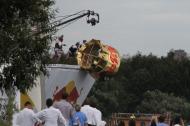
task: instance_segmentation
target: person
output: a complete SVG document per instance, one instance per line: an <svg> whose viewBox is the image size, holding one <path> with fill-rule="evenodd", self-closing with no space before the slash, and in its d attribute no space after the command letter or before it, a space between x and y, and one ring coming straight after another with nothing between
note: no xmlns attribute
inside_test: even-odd
<svg viewBox="0 0 190 126"><path fill-rule="evenodd" d="M75 47L76 45L77 51L81 46L80 42L76 42Z"/></svg>
<svg viewBox="0 0 190 126"><path fill-rule="evenodd" d="M133 113L130 117L130 119L128 123L128 126L136 126L136 123L135 118L136 118L134 114Z"/></svg>
<svg viewBox="0 0 190 126"><path fill-rule="evenodd" d="M87 118L85 114L84 113L79 110L81 110L81 106L79 105L75 105L75 111L76 111L73 115L71 119L71 126L88 126L87 122Z"/></svg>
<svg viewBox="0 0 190 126"><path fill-rule="evenodd" d="M160 115L158 118L158 122L157 126L167 126L169 125L165 123L165 116L164 115Z"/></svg>
<svg viewBox="0 0 190 126"><path fill-rule="evenodd" d="M184 124L183 120L180 116L176 116L173 121L173 126L184 126Z"/></svg>
<svg viewBox="0 0 190 126"><path fill-rule="evenodd" d="M120 120L118 124L118 126L125 126L125 124L123 120Z"/></svg>
<svg viewBox="0 0 190 126"><path fill-rule="evenodd" d="M87 98L84 103L83 107L81 107L81 112L82 112L86 115L87 119L88 126L96 126L97 124L97 120L94 112L94 108L90 106L91 102L91 99Z"/></svg>
<svg viewBox="0 0 190 126"><path fill-rule="evenodd" d="M57 109L52 106L53 104L53 100L50 98L46 100L46 102L47 108L37 113L36 116L38 118L43 122L44 122L44 126L57 126L61 124L63 126L67 123L66 122L60 111L60 110Z"/></svg>
<svg viewBox="0 0 190 126"><path fill-rule="evenodd" d="M65 36L61 35L60 38L59 36L55 43L54 49L55 57L60 57L61 54L64 54L64 52L62 48L62 46L66 46L66 44L63 44L63 37Z"/></svg>
<svg viewBox="0 0 190 126"><path fill-rule="evenodd" d="M69 121L71 118L74 112L74 110L71 104L67 101L68 95L66 92L63 92L62 96L62 100L55 102L53 106L61 111L62 114L66 121L66 125L64 126L69 126Z"/></svg>
<svg viewBox="0 0 190 126"><path fill-rule="evenodd" d="M35 114L32 109L33 109L32 104L28 101L23 105L25 106L23 110L19 112L16 118L16 125L21 126L33 126L38 124L36 123L41 123L41 122L35 115Z"/></svg>
<svg viewBox="0 0 190 126"><path fill-rule="evenodd" d="M150 123L150 126L157 126L157 117L155 116L153 116Z"/></svg>
<svg viewBox="0 0 190 126"><path fill-rule="evenodd" d="M73 44L69 49L69 53L68 51L69 57L74 57L76 55L77 47L76 48Z"/></svg>
<svg viewBox="0 0 190 126"><path fill-rule="evenodd" d="M91 102L90 106L94 109L94 113L96 121L97 125L96 123L97 126L104 125L104 123L103 125L104 121L102 121L102 114L100 110L96 108L97 106L97 105L94 100L91 100Z"/></svg>

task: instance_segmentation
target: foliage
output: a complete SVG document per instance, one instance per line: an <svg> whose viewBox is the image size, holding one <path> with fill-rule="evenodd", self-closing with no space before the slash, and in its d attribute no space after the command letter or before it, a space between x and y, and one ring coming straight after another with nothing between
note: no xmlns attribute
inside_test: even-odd
<svg viewBox="0 0 190 126"><path fill-rule="evenodd" d="M13 91L7 91L6 94L7 92L7 97L9 98L5 99L1 99L0 101L1 103L1 107L0 112L1 110L0 117L0 125L5 126L12 126L12 118L13 120L12 116L17 110L15 103L15 95L11 92Z"/></svg>
<svg viewBox="0 0 190 126"><path fill-rule="evenodd" d="M15 87L20 90L24 91L31 88L34 84L35 78L39 75L41 71L45 73L45 65L48 58L49 42L51 41L51 37L55 29L52 29L50 23L51 18L53 18L54 12L49 8L54 4L54 0L1 0L0 3L0 49L0 69L1 67L0 76L0 89L4 88L4 89L8 90Z"/></svg>
<svg viewBox="0 0 190 126"><path fill-rule="evenodd" d="M98 107L103 109L103 114L108 115L113 112L137 112L139 108L138 107L144 100L143 94L148 91L160 90L163 93L170 94L174 95L171 97L176 97L183 98L187 99L186 103L188 103L190 98L190 62L188 58L184 58L179 60L174 59L174 54L169 52L167 57L158 57L151 54L146 56L139 53L133 56L126 59L122 59L120 68L118 72L113 76L109 76L110 79L106 79L102 78L98 80L89 95L95 97L99 105L104 105L105 108ZM114 98L114 103L111 109L107 109L109 102ZM177 108L171 111L180 112L176 110L180 108L180 106L176 106ZM188 111L186 107L182 106L184 108ZM103 100L106 98L108 100ZM167 107L163 109L168 109Z"/></svg>
<svg viewBox="0 0 190 126"><path fill-rule="evenodd" d="M162 93L161 91L157 90L153 91L146 91L143 96L143 99L140 105L136 106L138 107L136 108L142 112L147 113L165 113L169 112L173 114L171 115L183 114L184 118L185 116L187 120L188 118L190 113L186 113L190 111L190 103L188 103L185 99L178 97L176 97L172 94Z"/></svg>

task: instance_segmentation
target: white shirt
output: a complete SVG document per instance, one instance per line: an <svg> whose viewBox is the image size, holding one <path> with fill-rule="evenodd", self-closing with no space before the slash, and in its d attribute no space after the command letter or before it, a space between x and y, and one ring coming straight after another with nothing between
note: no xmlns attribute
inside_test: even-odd
<svg viewBox="0 0 190 126"><path fill-rule="evenodd" d="M34 112L33 111L33 110L26 108L25 107L22 111L21 110L19 114L18 112L18 115L16 119L16 124L19 126L34 126L34 125L38 120L35 116Z"/></svg>
<svg viewBox="0 0 190 126"><path fill-rule="evenodd" d="M92 109L94 109L94 113L96 121L96 125L98 126L101 125L102 119L102 115L101 111L95 108Z"/></svg>
<svg viewBox="0 0 190 126"><path fill-rule="evenodd" d="M62 116L61 112L57 109L53 107L51 107L46 109L45 109L40 112L39 111L36 115L41 121L45 121L45 122L44 126L58 126L58 124L61 124L61 126L63 125L64 126L66 122L64 117Z"/></svg>
<svg viewBox="0 0 190 126"><path fill-rule="evenodd" d="M74 112L74 110L71 104L65 100L61 99L63 100L58 101L60 102L55 102L53 106L57 109L59 109L61 112L66 121L66 126L70 125L69 124L69 121L71 118Z"/></svg>
<svg viewBox="0 0 190 126"><path fill-rule="evenodd" d="M96 125L97 123L95 115L95 111L94 108L93 108L88 105L83 105L85 106L81 107L81 112L82 112L86 115L87 119L87 123L92 125Z"/></svg>

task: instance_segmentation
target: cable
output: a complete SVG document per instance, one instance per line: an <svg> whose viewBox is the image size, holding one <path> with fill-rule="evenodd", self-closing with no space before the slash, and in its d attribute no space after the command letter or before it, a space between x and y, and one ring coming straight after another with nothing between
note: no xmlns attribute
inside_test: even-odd
<svg viewBox="0 0 190 126"><path fill-rule="evenodd" d="M62 21L63 20L72 16L80 14L81 12L85 12L87 10L84 10L80 11L70 15L62 16L63 18L60 19L51 23L50 24L50 25L55 23L58 22Z"/></svg>
<svg viewBox="0 0 190 126"><path fill-rule="evenodd" d="M67 27L73 23L79 20L78 18L77 20L75 20L69 23L63 27L62 27L59 29L57 30L60 30Z"/></svg>

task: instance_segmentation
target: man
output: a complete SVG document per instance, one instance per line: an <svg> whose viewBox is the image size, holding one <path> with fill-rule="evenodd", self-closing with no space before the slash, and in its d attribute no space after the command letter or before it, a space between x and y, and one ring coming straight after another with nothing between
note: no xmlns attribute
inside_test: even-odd
<svg viewBox="0 0 190 126"><path fill-rule="evenodd" d="M69 121L71 118L74 112L72 105L67 101L68 95L65 91L62 96L62 100L58 101L60 102L55 102L53 106L61 111L62 114L66 121L66 125L64 126L69 126Z"/></svg>
<svg viewBox="0 0 190 126"><path fill-rule="evenodd" d="M87 119L88 126L96 126L97 125L97 121L95 113L94 108L90 106L92 101L90 100L92 99L87 98L84 103L83 107L81 108L81 112L82 112L86 115Z"/></svg>
<svg viewBox="0 0 190 126"><path fill-rule="evenodd" d="M47 99L46 101L47 109L42 110L42 111L37 113L36 116L38 118L44 122L44 126L58 126L58 124L62 126L65 126L66 122L60 111L52 106L53 104L53 100L51 99Z"/></svg>
<svg viewBox="0 0 190 126"><path fill-rule="evenodd" d="M167 126L169 125L165 123L165 116L164 115L160 115L158 118L158 122L157 126Z"/></svg>
<svg viewBox="0 0 190 126"><path fill-rule="evenodd" d="M36 118L34 113L32 109L33 109L32 104L28 101L24 104L25 108L21 111L20 112L17 117L16 120L16 124L19 126L33 126L37 123L35 122L39 122L41 121L37 118Z"/></svg>
<svg viewBox="0 0 190 126"><path fill-rule="evenodd" d="M102 120L102 112L96 108L97 106L97 105L93 99L90 104L90 106L94 109L94 113L96 121L96 126L105 126L106 122Z"/></svg>
<svg viewBox="0 0 190 126"><path fill-rule="evenodd" d="M85 114L79 110L81 109L80 105L76 105L75 108L76 111L73 115L71 121L71 126L88 126L87 122L87 118Z"/></svg>

